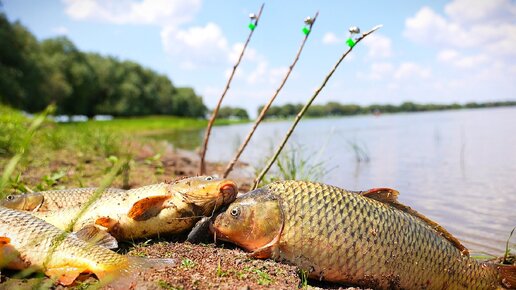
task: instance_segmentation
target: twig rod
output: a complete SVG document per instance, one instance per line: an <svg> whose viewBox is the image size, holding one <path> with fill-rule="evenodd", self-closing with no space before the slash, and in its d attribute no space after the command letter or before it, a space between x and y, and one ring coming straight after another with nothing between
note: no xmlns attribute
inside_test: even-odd
<svg viewBox="0 0 516 290"><path fill-rule="evenodd" d="M300 111L297 115L293 123L281 143L268 163L264 169L260 173L255 180L254 184L252 189L256 189L258 185L263 178L265 174L269 171L271 167L274 163L299 122L309 107L315 99L325 86L329 80L340 64L345 58L353 49L356 44L357 44L363 39L383 26L381 25L377 25L372 29L362 35L356 39L355 44L347 49L328 74L323 81L320 87L316 90L312 96Z"/></svg>
<svg viewBox="0 0 516 290"><path fill-rule="evenodd" d="M255 121L252 127L247 136L243 142L240 146L234 157L228 164L223 175L224 178L226 178L232 170L235 164L250 141L252 137L258 126L264 118L267 112L275 99L284 86L290 75L293 69L297 63L303 49L308 38L311 33L312 27L316 20L319 14L318 10L309 26L309 32L305 36L298 50L294 60L290 66L282 82L268 102L262 109L259 115Z"/></svg>
<svg viewBox="0 0 516 290"><path fill-rule="evenodd" d="M224 90L212 114L207 126L203 142L203 147L202 147L200 164L199 173L200 175L204 174L206 170L205 165L205 157L207 149L209 139L211 132L212 127L215 120L218 114L220 107L225 96L230 87L231 82L238 67L242 59L246 49L250 41L255 29L258 25L258 22L261 16L263 8L265 3L264 2L261 6L257 16L254 23L255 28L251 29L247 39L243 47L239 57L236 63L233 67L233 69L227 82Z"/></svg>

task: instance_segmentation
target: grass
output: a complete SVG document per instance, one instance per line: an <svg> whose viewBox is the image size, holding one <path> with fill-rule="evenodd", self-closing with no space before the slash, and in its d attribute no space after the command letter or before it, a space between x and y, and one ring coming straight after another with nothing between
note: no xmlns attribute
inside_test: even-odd
<svg viewBox="0 0 516 290"><path fill-rule="evenodd" d="M168 116L156 116L132 118L119 118L109 121L91 121L79 123L57 123L45 117L52 112L52 107L44 113L31 119L18 111L0 104L0 166L3 170L3 176L0 182L0 187L4 189L0 198L7 194L56 189L62 188L64 184L80 187L96 185L101 181L104 174L99 168L108 168L114 164L113 160L128 158L130 162L123 168L122 187L127 188L131 182L130 177L135 167L152 169L146 174L154 176L149 182L155 182L158 176L166 174L161 153L167 148L163 142L141 137L168 132L176 132L177 140L192 139L179 132L200 132L207 122L206 120ZM131 157L132 152L140 152L142 146L151 147L155 154L137 162ZM215 124L222 125L244 122L232 120L220 120Z"/></svg>
<svg viewBox="0 0 516 290"><path fill-rule="evenodd" d="M367 147L366 145L355 140L351 140L347 142L350 148L354 154L355 160L358 163L363 163L361 162L368 163L370 160L370 158Z"/></svg>
<svg viewBox="0 0 516 290"><path fill-rule="evenodd" d="M181 290L184 288L180 286L175 286L163 280L158 280L160 281L157 281L158 286L163 289L170 290Z"/></svg>
<svg viewBox="0 0 516 290"><path fill-rule="evenodd" d="M222 269L220 259L219 259L216 271L216 276L219 277L225 277L229 275L229 272Z"/></svg>
<svg viewBox="0 0 516 290"><path fill-rule="evenodd" d="M129 133L145 131L155 131L177 129L191 129L195 128L200 129L205 128L207 124L207 120L201 119L190 118L170 116L144 116L146 117L123 118L118 118L108 121L95 121L93 120L85 122L75 123L69 123L61 124L61 126L79 129L106 129L121 132L127 132ZM248 122L244 120L229 120L223 119L221 120L217 120L216 125L225 125Z"/></svg>
<svg viewBox="0 0 516 290"><path fill-rule="evenodd" d="M258 284L261 285L267 286L271 284L273 281L269 274L259 269L255 269L253 272L258 275L257 280Z"/></svg>
<svg viewBox="0 0 516 290"><path fill-rule="evenodd" d="M181 262L181 267L186 268L184 269L189 269L195 267L195 262L194 262L191 260L187 258L183 258Z"/></svg>
<svg viewBox="0 0 516 290"><path fill-rule="evenodd" d="M511 264L511 263L508 258L509 258L511 251L510 246L509 248L509 243L516 228L515 226L510 233L508 238L506 242L505 252L504 253L503 262L501 263L507 264Z"/></svg>
<svg viewBox="0 0 516 290"><path fill-rule="evenodd" d="M295 144L291 146L280 154L277 160L277 170L268 174L261 184L266 184L278 180L294 180L317 181L321 180L332 170L328 170L325 161L318 161L322 155L321 153L325 150L325 146L321 147L320 152L307 152L303 146Z"/></svg>
<svg viewBox="0 0 516 290"><path fill-rule="evenodd" d="M299 288L302 289L307 289L308 285L308 273L304 270L300 269L299 271L300 281Z"/></svg>

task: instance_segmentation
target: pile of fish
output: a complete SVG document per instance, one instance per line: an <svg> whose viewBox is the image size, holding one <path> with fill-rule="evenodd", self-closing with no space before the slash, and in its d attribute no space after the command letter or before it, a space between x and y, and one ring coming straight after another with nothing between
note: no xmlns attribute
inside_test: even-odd
<svg viewBox="0 0 516 290"><path fill-rule="evenodd" d="M392 189L380 188L356 192L318 183L299 181L282 181L274 182L236 198L237 186L233 181L206 177L195 177L181 180L171 184L163 183L130 190L105 189L83 214L80 204L86 203L96 189L78 189L74 191L49 191L8 197L0 203L0 268L24 269L30 266L37 267L62 284L70 285L80 273L94 273L100 280L113 279L120 281L120 277L131 277L136 269L175 264L174 260L127 257L108 250L117 246L116 241L183 232L190 229L204 216L211 231L218 239L231 242L247 250L254 258L268 258L295 265L311 278L377 289L498 289L502 287L512 289L516 288L516 266L478 262L470 257L467 249L445 229L414 210L397 201L398 192ZM122 289L127 287L132 279L123 279Z"/></svg>
<svg viewBox="0 0 516 290"><path fill-rule="evenodd" d="M70 285L82 273L93 273L102 281L116 280L115 285L121 289L127 289L130 285L132 275L138 270L159 266L175 264L175 261L167 259L146 259L121 255L108 249L117 248L117 240L130 240L144 237L173 234L188 230L203 216L210 215L219 208L232 202L236 197L238 191L236 185L233 181L205 176L182 179L173 183L162 183L130 190L106 189L83 213L81 205L87 202L97 190L93 188L42 192L9 196L0 202L0 267L21 270L29 267L40 270L63 285Z"/></svg>

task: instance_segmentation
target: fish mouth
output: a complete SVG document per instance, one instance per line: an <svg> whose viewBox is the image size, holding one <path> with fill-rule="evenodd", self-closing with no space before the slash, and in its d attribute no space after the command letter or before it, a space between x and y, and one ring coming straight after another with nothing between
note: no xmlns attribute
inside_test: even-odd
<svg viewBox="0 0 516 290"><path fill-rule="evenodd" d="M209 224L209 231L213 234L214 240L215 241L219 240L224 241L230 241L226 235L225 235L219 231L217 229L215 226L216 220L214 220L212 219Z"/></svg>
<svg viewBox="0 0 516 290"><path fill-rule="evenodd" d="M226 203L233 201L238 193L238 188L236 184L232 181L226 181L221 184L219 188L219 192L222 194L223 200Z"/></svg>

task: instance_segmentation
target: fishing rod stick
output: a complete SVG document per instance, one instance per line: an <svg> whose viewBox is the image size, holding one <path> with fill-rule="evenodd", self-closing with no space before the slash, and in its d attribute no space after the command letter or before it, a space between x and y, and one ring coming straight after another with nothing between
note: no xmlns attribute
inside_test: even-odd
<svg viewBox="0 0 516 290"><path fill-rule="evenodd" d="M274 94L263 108L254 123L253 126L245 139L239 148L234 157L228 164L223 174L223 178L226 178L232 170L235 164L248 144L258 126L264 118L267 112L275 99L284 86L290 75L293 69L297 63L303 49L308 38L311 33L312 28L319 14L318 10L313 18L309 17L305 18L305 24L308 26L303 28L303 32L305 36L302 41L301 45L298 50L294 60L290 66L283 80L278 88Z"/></svg>
<svg viewBox="0 0 516 290"><path fill-rule="evenodd" d="M309 100L300 111L297 115L293 123L281 143L268 163L264 169L260 173L255 180L254 184L252 189L256 189L258 185L274 163L299 122L309 107L324 87L338 67L348 54L353 50L354 46L366 37L382 27L382 25L377 25L369 31L365 33L360 36L355 40L351 38L347 39L347 43L349 47L340 58L325 78L321 86L317 89Z"/></svg>
<svg viewBox="0 0 516 290"><path fill-rule="evenodd" d="M236 63L233 67L233 69L227 82L224 90L212 114L207 126L203 142L203 148L202 146L200 165L199 171L199 175L205 174L205 158L207 147L213 124L217 116L222 102L226 94L230 87L231 82L238 67L243 57L245 51L250 41L255 29L258 25L259 20L261 16L263 8L265 3L263 3L260 8L258 15L251 14L250 17L252 21L249 25L250 31L247 39L243 47L239 57Z"/></svg>

